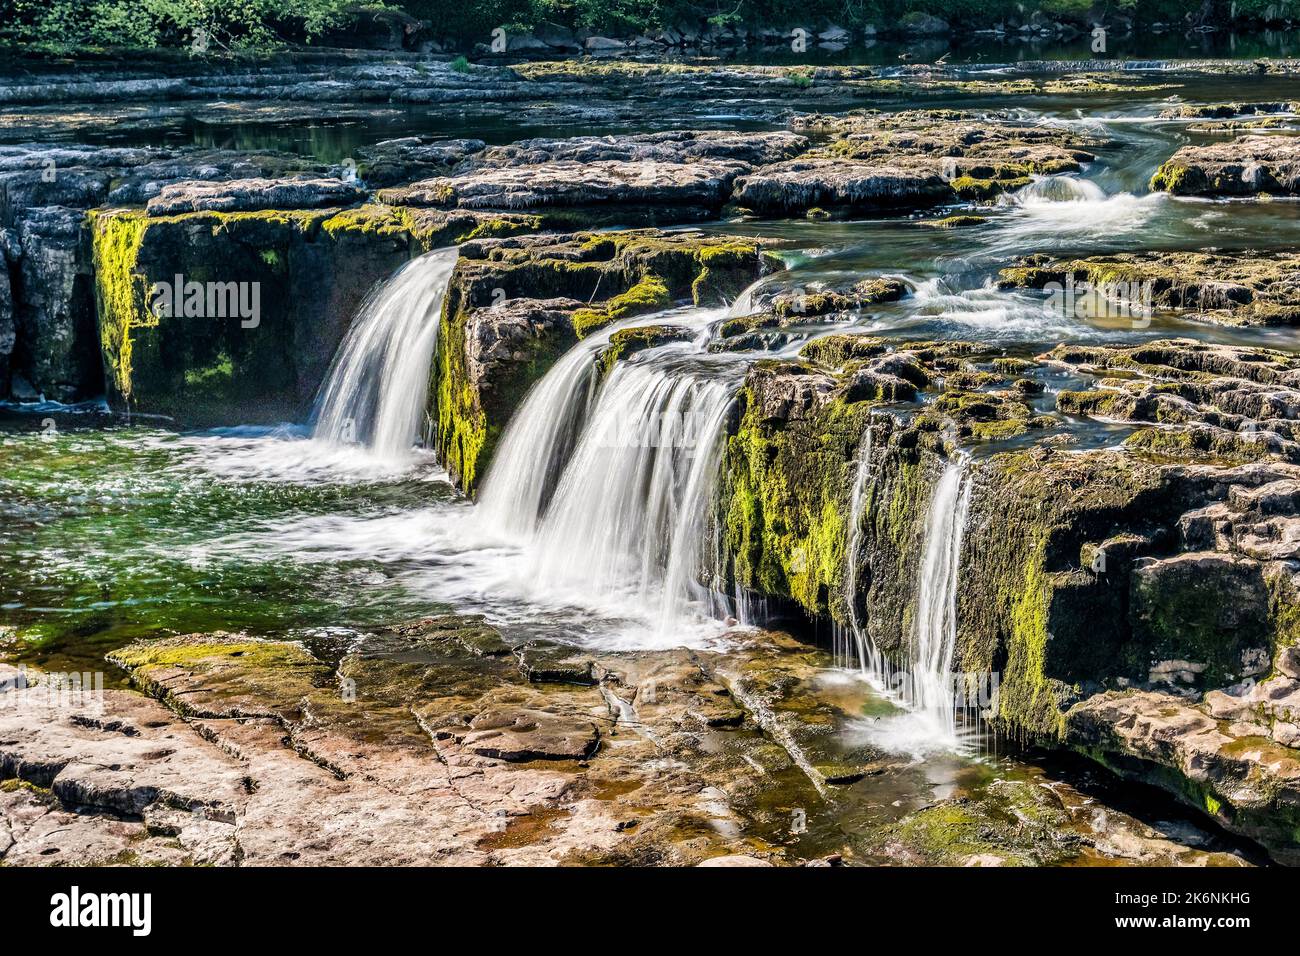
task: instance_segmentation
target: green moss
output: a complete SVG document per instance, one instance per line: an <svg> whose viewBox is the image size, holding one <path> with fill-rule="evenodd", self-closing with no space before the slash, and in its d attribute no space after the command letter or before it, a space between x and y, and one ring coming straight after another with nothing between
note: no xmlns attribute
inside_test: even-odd
<svg viewBox="0 0 1300 956"><path fill-rule="evenodd" d="M1261 440L1254 440L1236 433L1210 428L1187 427L1183 428L1148 428L1139 430L1124 441L1125 447L1141 452L1155 460L1171 462L1201 461L1223 465L1239 465L1269 457L1267 444Z"/></svg>
<svg viewBox="0 0 1300 956"><path fill-rule="evenodd" d="M701 268L691 285L693 303L700 306L712 297L731 298L755 277L754 261L759 257L759 248L755 243L730 242L703 246L695 255Z"/></svg>
<svg viewBox="0 0 1300 956"><path fill-rule="evenodd" d="M978 178L968 175L953 178L949 184L959 198L970 201L986 200L1006 192L1010 192L1028 185L1033 181L1029 176L1008 179L988 178Z"/></svg>
<svg viewBox="0 0 1300 956"><path fill-rule="evenodd" d="M998 702L998 712L1001 719L1011 726L1058 738L1064 736L1064 717L1059 709L1055 685L1046 678L1046 669L1051 582L1044 568L1045 537L1031 542L1023 564L1023 576L1018 591L1000 594L998 599L1010 602L1011 633L1007 642L1008 657Z"/></svg>
<svg viewBox="0 0 1300 956"><path fill-rule="evenodd" d="M392 239L409 244L413 252L421 252L482 238L500 238L540 231L544 222L541 216L518 214L484 216L458 211L441 211L382 204L368 204L363 206L338 212L322 222L321 227L331 238L340 239L350 235Z"/></svg>
<svg viewBox="0 0 1300 956"><path fill-rule="evenodd" d="M654 275L646 275L627 291L612 298L601 309L580 309L573 314L574 329L580 338L613 322L626 318L662 310L672 304L667 284L662 278Z"/></svg>
<svg viewBox="0 0 1300 956"><path fill-rule="evenodd" d="M275 271L283 274L287 268L287 263L286 258L283 252L277 249L264 249L259 252L259 256L266 265Z"/></svg>
<svg viewBox="0 0 1300 956"><path fill-rule="evenodd" d="M436 345L434 376L434 401L438 424L438 445L444 465L466 493L472 494L477 486L480 456L487 442L487 420L476 390L471 383L465 363L465 316L452 306L452 297L448 296L444 304L444 314Z"/></svg>
<svg viewBox="0 0 1300 956"><path fill-rule="evenodd" d="M970 227L984 224L988 221L986 217L975 215L955 215L925 222L922 224L934 228L949 229Z"/></svg>
<svg viewBox="0 0 1300 956"><path fill-rule="evenodd" d="M782 427L761 421L756 395L748 388L742 398L746 409L735 434L728 439L724 463L723 522L726 547L735 581L745 588L766 595L791 599L814 615L845 620L842 586L849 530L847 526L849 479L848 470L869 413L869 405L832 400L807 419Z"/></svg>
<svg viewBox="0 0 1300 956"><path fill-rule="evenodd" d="M1164 191L1172 193L1179 193L1188 179L1189 169L1184 163L1171 159L1163 164L1152 177L1149 188L1153 191Z"/></svg>
<svg viewBox="0 0 1300 956"><path fill-rule="evenodd" d="M133 390L131 328L157 325L158 319L146 307L147 279L137 271L137 260L148 223L144 212L105 212L90 213L99 333L107 371L117 392L129 401Z"/></svg>
<svg viewBox="0 0 1300 956"><path fill-rule="evenodd" d="M1063 390L1057 394L1056 406L1058 410L1066 414L1076 415L1097 416L1109 418L1121 418L1122 406L1129 406L1132 401L1132 396L1125 392L1113 390L1078 391Z"/></svg>
<svg viewBox="0 0 1300 956"><path fill-rule="evenodd" d="M804 69L792 69L787 74L790 81L796 88L805 89L811 87L813 83L813 77L811 71Z"/></svg>
<svg viewBox="0 0 1300 956"><path fill-rule="evenodd" d="M672 342L688 341L694 336L690 330L679 326L662 325L622 329L611 335L609 346L602 352L599 360L602 374L608 374L617 362L624 359L637 352Z"/></svg>
<svg viewBox="0 0 1300 956"><path fill-rule="evenodd" d="M885 339L873 336L848 334L835 334L820 337L811 341L802 348L799 354L803 358L829 368L840 368L850 361L869 358L885 353L889 349Z"/></svg>
<svg viewBox="0 0 1300 956"><path fill-rule="evenodd" d="M206 391L228 387L232 384L234 375L233 363L229 355L221 355L214 364L202 369L187 369L184 376L185 386L190 389L198 389Z"/></svg>
<svg viewBox="0 0 1300 956"><path fill-rule="evenodd" d="M240 665L252 668L291 667L321 668L321 663L299 645L290 642L258 640L233 635L229 637L201 635L133 644L112 653L113 661L128 669L160 667L173 667L191 668L202 662L237 661Z"/></svg>

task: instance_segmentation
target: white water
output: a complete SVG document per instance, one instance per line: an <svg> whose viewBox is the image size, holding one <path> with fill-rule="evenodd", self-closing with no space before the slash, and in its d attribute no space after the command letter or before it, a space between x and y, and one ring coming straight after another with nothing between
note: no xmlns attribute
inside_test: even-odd
<svg viewBox="0 0 1300 956"><path fill-rule="evenodd" d="M704 547L704 529L717 473L724 419L734 399L734 382L659 363L619 363L606 382L535 537L531 580L542 593L596 596L608 603L624 602L630 611L650 617L664 633L683 617L707 615L713 608L698 581Z"/></svg>
<svg viewBox="0 0 1300 956"><path fill-rule="evenodd" d="M957 727L957 680L952 669L956 643L958 574L971 490L963 462L949 462L934 490L928 512L918 584L915 624L905 664L898 668L878 649L857 615L854 599L861 545L861 517L871 480L870 455L871 439L868 431L853 491L846 588L850 611L850 632L860 670L871 684L906 708L905 712L872 723L863 729L874 743L886 749L920 756L937 751L964 750L969 736Z"/></svg>
<svg viewBox="0 0 1300 956"><path fill-rule="evenodd" d="M950 461L936 487L929 508L919 585L916 625L905 697L913 708L931 716L942 733L956 741L955 692L952 665L956 642L957 620L956 602L960 554L964 536L971 489L962 463Z"/></svg>
<svg viewBox="0 0 1300 956"><path fill-rule="evenodd" d="M1072 175L1058 175L1039 178L1014 193L999 197L999 204L1011 210L1003 234L988 247L992 254L1035 246L1045 249L1076 245L1082 241L1110 241L1122 236L1143 231L1152 218L1169 205L1166 193L1137 194L1130 192L1108 193L1095 182Z"/></svg>
<svg viewBox="0 0 1300 956"><path fill-rule="evenodd" d="M325 385L321 389L314 414L313 439L336 445L363 444L374 456L386 459L407 459L418 441L429 386L430 370L445 294L459 252L453 247L430 252L404 265L394 276L368 296L336 355Z"/></svg>
<svg viewBox="0 0 1300 956"><path fill-rule="evenodd" d="M508 536L528 535L535 531L563 468L567 462L594 399L599 382L596 367L597 355L608 343L609 331L588 336L567 352L533 388L508 425L495 454L479 500L478 512L485 527Z"/></svg>
<svg viewBox="0 0 1300 956"><path fill-rule="evenodd" d="M733 308L677 310L629 321L632 325L670 322L701 333L693 341L664 345L621 361L602 379L595 366L615 327L586 338L560 360L529 393L503 437L476 510L485 529L522 549L525 558L514 585L535 599L599 607L604 613L648 622L647 643L681 643L682 629L716 628L726 602L700 583L709 548L706 533L722 447L723 425L746 364L731 357L705 354L709 327L733 312Z"/></svg>

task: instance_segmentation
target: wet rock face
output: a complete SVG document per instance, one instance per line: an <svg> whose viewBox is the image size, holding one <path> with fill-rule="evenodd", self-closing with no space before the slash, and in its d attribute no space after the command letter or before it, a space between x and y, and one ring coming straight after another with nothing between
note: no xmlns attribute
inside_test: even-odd
<svg viewBox="0 0 1300 956"><path fill-rule="evenodd" d="M1153 426L1138 430L1125 439L1126 444L1157 460L1230 464L1275 460L1300 463L1296 421L1300 408L1300 364L1293 355L1275 350L1207 344L1191 340L1161 340L1134 347L1059 346L1044 357L1098 376L1097 390L1063 391L1057 397L1058 410Z"/></svg>
<svg viewBox="0 0 1300 956"><path fill-rule="evenodd" d="M110 403L117 408L167 415L190 425L303 419L357 307L371 288L411 256L408 238L329 228L335 210L258 213L193 213L157 218L126 211L94 217L93 236L99 320Z"/></svg>
<svg viewBox="0 0 1300 956"><path fill-rule="evenodd" d="M135 148L31 144L0 147L0 229L7 237L4 254L9 264L8 308L0 306L0 340L3 344L6 326L13 328L14 342L4 352L13 355L4 392L29 401L43 395L53 400L74 401L104 393L104 377L96 353L95 276L91 233L85 221L85 210L107 203L143 203L177 180L225 180L247 176L280 175L311 167L302 160L273 153L262 154L200 149Z"/></svg>
<svg viewBox="0 0 1300 956"><path fill-rule="evenodd" d="M792 157L807 148L808 140L794 133L740 133L716 131L676 131L663 133L619 136L530 139L469 154L454 173L383 191L380 198L390 202L423 207L530 211L582 219L584 226L605 220L651 224L694 221L715 217L731 196L734 178L758 165Z"/></svg>
<svg viewBox="0 0 1300 956"><path fill-rule="evenodd" d="M913 634L919 564L933 485L960 445L991 443L1002 452L975 458L967 468L973 488L958 583L957 669L1000 677L994 718L1005 730L1067 744L1134 777L1155 782L1283 859L1294 853L1294 829L1268 823L1280 803L1237 792L1233 780L1245 773L1269 794L1289 793L1271 760L1294 761L1293 681L1300 516L1293 432L1299 413L1295 357L1280 351L1170 339L1125 347L1063 346L1035 359L1001 356L973 343L916 343L904 348L867 335L831 334L806 345L800 362L757 362L746 381L741 412L724 454L717 525L724 547L719 590L741 587L776 604L787 602L822 620L857 621L881 652L905 661ZM1190 766L1173 747L1148 749L1131 765L1130 710L1095 703L1106 690L1122 699L1134 688L1192 710L1194 718L1176 731L1198 739ZM1119 448L1069 451L1075 427L1068 416L1096 416L1133 429ZM1037 377L1053 366L1096 378L1096 389L1048 395ZM971 814L955 808L933 821L977 833ZM860 524L854 527L849 492L861 487ZM860 466L868 426L874 431L864 480ZM1203 779L1192 770L1208 761L1222 768ZM854 593L846 593L845 567L853 568ZM882 388L886 375L907 387ZM1268 742L1260 752L1248 737Z"/></svg>
<svg viewBox="0 0 1300 956"><path fill-rule="evenodd" d="M17 289L10 285L15 343L23 361L12 373L23 385L14 392L29 400L42 396L59 401L72 401L99 392L102 376L93 355L96 336L88 235L80 210L57 206L26 209L15 230L19 253Z"/></svg>
<svg viewBox="0 0 1300 956"><path fill-rule="evenodd" d="M1178 195L1240 197L1268 194L1294 195L1300 192L1300 144L1291 136L1246 135L1228 142L1182 147L1152 176L1151 187Z"/></svg>

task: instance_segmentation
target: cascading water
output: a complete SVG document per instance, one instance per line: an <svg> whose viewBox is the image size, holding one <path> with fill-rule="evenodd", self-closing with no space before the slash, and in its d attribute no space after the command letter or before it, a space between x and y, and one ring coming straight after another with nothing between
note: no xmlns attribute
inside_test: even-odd
<svg viewBox="0 0 1300 956"><path fill-rule="evenodd" d="M936 486L928 514L919 583L916 625L904 697L911 706L933 718L942 733L956 741L955 691L952 672L957 626L956 601L960 555L965 529L971 489L963 463L950 461Z"/></svg>
<svg viewBox="0 0 1300 956"><path fill-rule="evenodd" d="M595 370L598 353L608 344L609 331L590 335L564 355L531 391L504 433L485 482L478 509L485 527L507 535L529 535L535 530L576 443L601 381Z"/></svg>
<svg viewBox="0 0 1300 956"><path fill-rule="evenodd" d="M329 376L318 397L314 415L313 438L335 444L361 444L381 458L401 458L417 443L428 392L430 371L444 298L459 251L454 247L433 251L403 265L388 281L368 296L334 359Z"/></svg>
<svg viewBox="0 0 1300 956"><path fill-rule="evenodd" d="M1107 193L1098 183L1073 175L1042 176L1013 193L999 196L999 205L1009 207L1010 217L1003 237L989 245L987 252L999 255L1031 245L1045 248L1070 246L1085 240L1108 242L1126 234L1141 231L1160 210L1167 207L1168 195L1158 192L1141 195L1130 192Z"/></svg>
<svg viewBox="0 0 1300 956"><path fill-rule="evenodd" d="M734 399L735 381L698 373L689 367L690 352L679 351L656 362L619 364L604 386L537 533L532 581L542 590L582 592L657 620L661 629L691 611L707 613L714 609L704 588L698 584L706 521L718 466L724 419Z"/></svg>
<svg viewBox="0 0 1300 956"><path fill-rule="evenodd" d="M965 741L957 726L957 686L952 670L957 628L956 601L960 555L967 518L971 488L963 462L949 462L933 492L927 519L917 589L917 611L906 663L897 667L878 649L858 616L856 594L863 536L861 526L866 501L874 479L871 461L872 433L869 427L863 439L851 500L850 529L845 586L849 615L849 629L844 658L859 668L871 684L903 705L910 712L873 728L873 738L887 749L923 753L935 749L960 749Z"/></svg>
<svg viewBox="0 0 1300 956"><path fill-rule="evenodd" d="M844 591L849 617L849 637L853 646L844 648L843 658L847 659L851 651L855 655L858 668L867 673L878 670L875 649L867 636L858 612L857 587L863 537L861 524L873 472L871 460L874 428L869 420L862 439L850 501L849 540L846 555L847 562Z"/></svg>
<svg viewBox="0 0 1300 956"><path fill-rule="evenodd" d="M723 615L730 605L700 582L708 548L706 531L719 464L724 422L746 364L729 356L708 356L706 346L710 328L737 309L670 311L656 318L701 333L692 341L665 345L619 363L602 377L597 359L620 324L583 339L531 390L502 439L477 509L484 525L496 533L522 541L530 557L523 582L529 591L551 597L569 595L576 604L594 603L616 615L651 619L662 636L687 618Z"/></svg>

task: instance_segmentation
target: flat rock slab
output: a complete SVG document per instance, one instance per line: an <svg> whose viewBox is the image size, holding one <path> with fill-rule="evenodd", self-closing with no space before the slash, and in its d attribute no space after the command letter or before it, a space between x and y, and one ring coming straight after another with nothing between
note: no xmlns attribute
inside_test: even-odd
<svg viewBox="0 0 1300 956"><path fill-rule="evenodd" d="M237 212L282 209L286 210L323 208L352 205L366 198L366 191L357 185L333 179L245 179L220 182L187 181L169 184L146 204L150 216L161 216L200 211L223 212Z"/></svg>
<svg viewBox="0 0 1300 956"><path fill-rule="evenodd" d="M775 213L803 212L815 208L836 208L865 212L925 208L955 199L951 188L939 174L939 167L903 167L882 162L872 163L827 159L799 159L760 168L738 180L733 201L756 212Z"/></svg>
<svg viewBox="0 0 1300 956"><path fill-rule="evenodd" d="M651 160L640 162L610 160L593 162L557 161L524 166L487 169L421 181L407 187L380 191L381 200L404 205L526 211L606 205L690 207L716 212L727 201L733 179L747 168L743 163L712 160L683 163L668 163Z"/></svg>
<svg viewBox="0 0 1300 956"><path fill-rule="evenodd" d="M772 856L779 851L761 839L745 837L741 807L756 797L767 774L784 772L774 758L762 772L742 756L758 745L737 716L710 721L726 708L700 698L726 692L705 680L687 652L652 655L657 665L634 655L591 658L606 682L601 687L533 682L502 638L477 619L446 616L377 631L333 667L316 660L299 645L228 634L195 635L133 645L114 653L137 685L181 710L193 739L238 767L245 786L233 817L243 864L366 864L622 862L691 862L732 852ZM618 699L653 670L659 691L648 693L643 717ZM211 838L191 825L179 829L195 853L211 854ZM144 814L162 829L178 827L169 806L150 805ZM735 750L702 739L724 724L737 745Z"/></svg>
<svg viewBox="0 0 1300 956"><path fill-rule="evenodd" d="M559 161L588 163L609 161L687 163L705 160L721 160L737 162L751 166L764 165L792 158L808 148L809 140L804 136L790 132L748 133L725 131L681 130L635 135L585 136L566 138L536 138L490 148L474 158L474 165L486 168L521 165L536 165Z"/></svg>
<svg viewBox="0 0 1300 956"><path fill-rule="evenodd" d="M459 737L459 743L476 754L515 762L538 760L582 760L594 754L600 740L599 730L595 723L527 708L501 708L485 710L470 720L468 732Z"/></svg>

